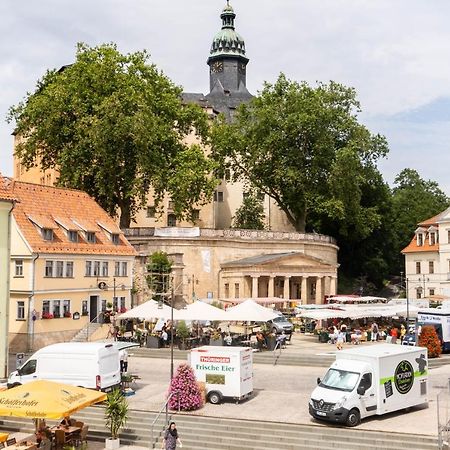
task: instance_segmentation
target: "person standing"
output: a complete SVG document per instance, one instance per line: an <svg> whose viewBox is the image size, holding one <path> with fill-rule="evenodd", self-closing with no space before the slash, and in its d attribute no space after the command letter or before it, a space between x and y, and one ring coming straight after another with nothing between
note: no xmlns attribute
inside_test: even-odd
<svg viewBox="0 0 450 450"><path fill-rule="evenodd" d="M378 340L378 335L379 331L378 326L375 321L374 323L373 321L371 328L371 341L374 342Z"/></svg>
<svg viewBox="0 0 450 450"><path fill-rule="evenodd" d="M120 369L121 373L126 373L128 368L128 353L126 349L122 349L119 353L120 357Z"/></svg>
<svg viewBox="0 0 450 450"><path fill-rule="evenodd" d="M182 443L179 437L175 422L171 422L169 426L164 435L161 449L166 450L175 450L178 442L180 448L182 448Z"/></svg>
<svg viewBox="0 0 450 450"><path fill-rule="evenodd" d="M337 350L342 350L345 339L345 333L342 329L338 332L337 337L336 344Z"/></svg>

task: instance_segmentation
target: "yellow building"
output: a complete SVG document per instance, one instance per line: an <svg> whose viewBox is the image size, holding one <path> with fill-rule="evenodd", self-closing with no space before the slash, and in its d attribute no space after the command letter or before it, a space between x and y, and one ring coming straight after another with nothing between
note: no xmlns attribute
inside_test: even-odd
<svg viewBox="0 0 450 450"><path fill-rule="evenodd" d="M9 185L9 192L18 200L13 212L11 231L10 287L11 291L9 327L10 351L33 350L52 343L70 340L90 322L101 322L102 313L111 303L115 311L123 311L131 306L132 272L135 252L113 219L85 192L13 181Z"/></svg>
<svg viewBox="0 0 450 450"><path fill-rule="evenodd" d="M10 248L10 236L11 212L14 206L14 197L8 189L8 185L0 175L0 376L4 377L8 375L7 369L8 351L7 352L8 332L9 300L9 270Z"/></svg>

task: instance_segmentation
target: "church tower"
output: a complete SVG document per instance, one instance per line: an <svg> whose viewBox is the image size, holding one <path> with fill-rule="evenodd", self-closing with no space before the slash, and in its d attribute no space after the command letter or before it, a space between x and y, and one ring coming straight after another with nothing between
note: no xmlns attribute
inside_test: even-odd
<svg viewBox="0 0 450 450"><path fill-rule="evenodd" d="M222 101L230 106L230 103L241 103L249 100L252 96L248 91L246 87L246 68L249 60L246 56L245 43L243 39L235 30L235 13L228 1L221 14L222 24L221 30L214 37L207 63L210 69L210 92L206 97L215 104L222 96ZM225 98L229 99L227 102Z"/></svg>

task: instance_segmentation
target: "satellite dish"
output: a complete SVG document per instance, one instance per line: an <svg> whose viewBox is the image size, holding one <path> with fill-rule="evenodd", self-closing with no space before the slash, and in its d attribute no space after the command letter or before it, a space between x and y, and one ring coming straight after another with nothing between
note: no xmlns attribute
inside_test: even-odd
<svg viewBox="0 0 450 450"><path fill-rule="evenodd" d="M99 282L98 284L98 288L103 290L107 289L107 285L106 282Z"/></svg>

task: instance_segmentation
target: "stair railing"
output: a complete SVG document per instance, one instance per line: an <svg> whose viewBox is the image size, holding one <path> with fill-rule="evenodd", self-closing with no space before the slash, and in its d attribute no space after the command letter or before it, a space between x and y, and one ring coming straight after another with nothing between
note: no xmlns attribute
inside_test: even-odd
<svg viewBox="0 0 450 450"><path fill-rule="evenodd" d="M95 323L100 323L98 320L99 318L103 316L103 312L101 312L89 322L86 327L86 341L89 341L90 333L90 329L92 324Z"/></svg>
<svg viewBox="0 0 450 450"><path fill-rule="evenodd" d="M166 401L161 408L157 414L151 425L151 435L150 448L154 450L156 443L154 439L154 430L156 423L163 412L165 412L165 423L162 431L164 431L165 427L169 424L169 411L168 406L170 401L172 397L177 396L178 404L178 412L180 412L180 397L179 393L175 392L172 392L168 397Z"/></svg>

